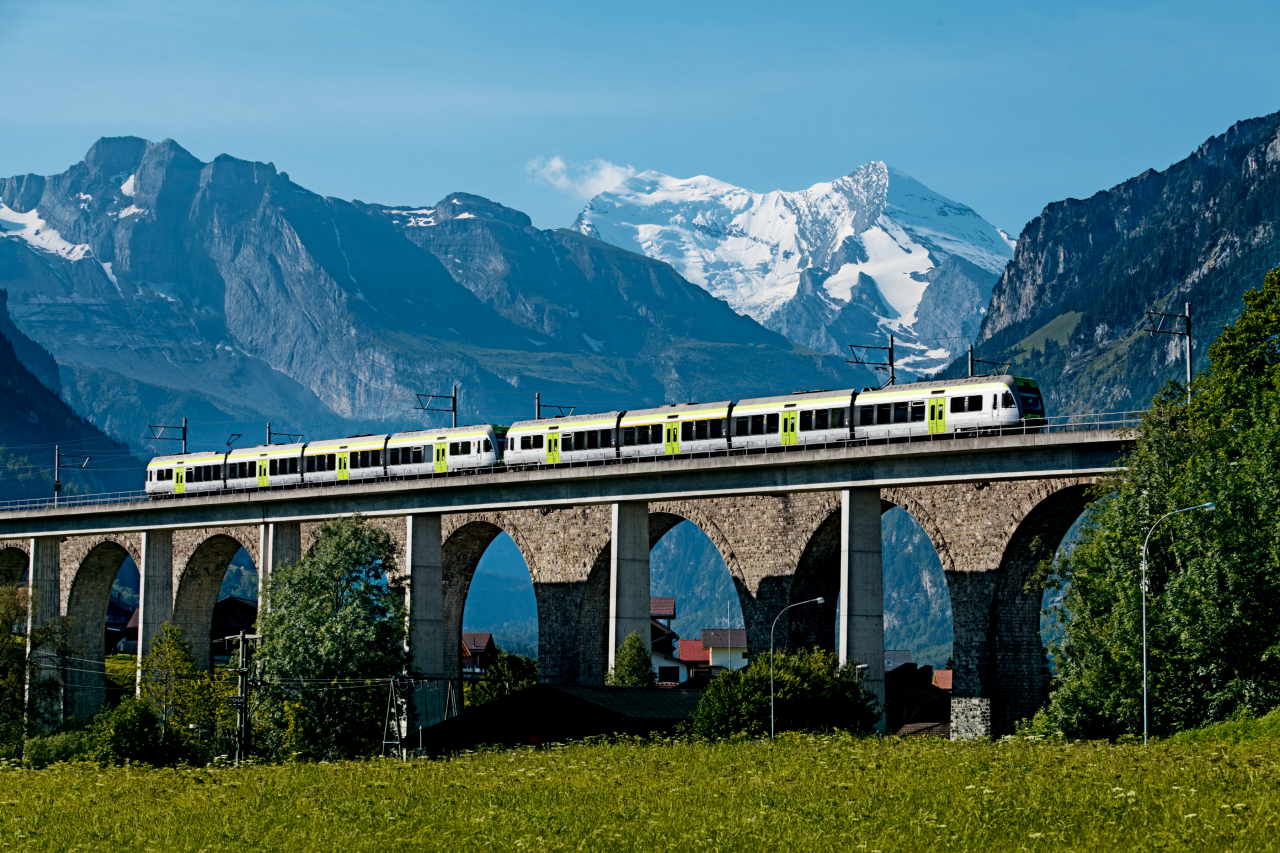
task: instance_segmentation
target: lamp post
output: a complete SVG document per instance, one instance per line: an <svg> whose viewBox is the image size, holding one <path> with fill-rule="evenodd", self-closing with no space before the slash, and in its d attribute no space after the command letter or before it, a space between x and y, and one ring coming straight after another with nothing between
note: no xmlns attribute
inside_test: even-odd
<svg viewBox="0 0 1280 853"><path fill-rule="evenodd" d="M1148 652L1147 629L1147 552L1149 541L1156 528L1166 519L1174 515L1204 509L1212 512L1215 508L1215 503L1209 502L1203 504L1172 511L1159 518L1151 527L1144 542L1141 567L1142 577L1141 581L1142 589L1142 650L1143 672L1143 743L1146 747L1148 739Z"/></svg>
<svg viewBox="0 0 1280 853"><path fill-rule="evenodd" d="M774 701L774 631L777 622L783 613L794 607L812 603L821 604L826 600L822 597L795 603L783 608L776 616L771 627L770 640L770 730L771 742L774 738L775 734Z"/></svg>

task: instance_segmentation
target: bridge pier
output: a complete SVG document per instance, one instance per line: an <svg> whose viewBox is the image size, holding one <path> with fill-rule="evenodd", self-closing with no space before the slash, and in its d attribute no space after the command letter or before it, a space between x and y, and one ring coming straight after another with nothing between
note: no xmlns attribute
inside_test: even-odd
<svg viewBox="0 0 1280 853"><path fill-rule="evenodd" d="M137 659L138 663L137 689L140 693L142 674L141 665L165 622L171 622L173 615L173 533L169 530L149 530L141 533L141 561L138 567L140 576L138 619Z"/></svg>
<svg viewBox="0 0 1280 853"><path fill-rule="evenodd" d="M617 650L632 632L638 633L648 647L650 632L650 549L648 504L644 502L626 502L612 504L611 531L608 649L608 667L611 671L615 667Z"/></svg>
<svg viewBox="0 0 1280 853"><path fill-rule="evenodd" d="M43 650L30 645L34 629L60 616L60 538L51 536L30 539L28 583L29 597L27 628L27 654L38 663L34 673L28 673L24 692L29 714L34 710L32 706L35 699L31 677L39 681L58 676L58 669L55 662L39 654Z"/></svg>
<svg viewBox="0 0 1280 853"><path fill-rule="evenodd" d="M267 581L276 567L296 562L302 557L302 539L301 524L297 522L275 522L262 525L260 534L261 538L260 552L262 556L262 565L258 566L259 576L259 602L266 601Z"/></svg>
<svg viewBox="0 0 1280 853"><path fill-rule="evenodd" d="M883 708L885 697L884 612L881 533L881 501L879 489L845 489L840 492L840 552L839 556L840 600L838 619L838 653L841 664L856 660L867 666L863 676L864 684ZM883 714L876 727L884 732L885 720Z"/></svg>
<svg viewBox="0 0 1280 853"><path fill-rule="evenodd" d="M405 546L405 567L407 573L408 647L411 667L423 675L430 677L446 677L445 662L443 563L440 514L414 514L406 517ZM426 726L443 720L445 716L447 691L441 684L435 683L415 692L414 715L411 726Z"/></svg>

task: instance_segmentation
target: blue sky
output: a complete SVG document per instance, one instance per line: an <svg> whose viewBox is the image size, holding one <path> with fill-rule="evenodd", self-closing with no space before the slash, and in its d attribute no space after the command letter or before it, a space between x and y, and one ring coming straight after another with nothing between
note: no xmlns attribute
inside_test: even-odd
<svg viewBox="0 0 1280 853"><path fill-rule="evenodd" d="M1161 170L1237 120L1280 110L1280 64L1273 59L1280 4L1088 3L644 3L86 3L1 1L0 175L61 172L102 135L171 136L205 161L220 153L273 162L303 186L328 195L397 204L431 204L452 190L476 193L525 211L542 227L569 226L590 190L631 169L709 175L759 191L800 188L837 177L870 160L885 160L1014 234L1050 200L1089 195L1152 167Z"/></svg>

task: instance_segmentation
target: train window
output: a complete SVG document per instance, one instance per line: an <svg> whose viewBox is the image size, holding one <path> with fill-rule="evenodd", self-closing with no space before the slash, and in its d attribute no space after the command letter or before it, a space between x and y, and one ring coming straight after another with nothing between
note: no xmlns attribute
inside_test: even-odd
<svg viewBox="0 0 1280 853"><path fill-rule="evenodd" d="M710 421L709 426L711 439L721 439L724 435L724 419L715 419Z"/></svg>
<svg viewBox="0 0 1280 853"><path fill-rule="evenodd" d="M574 438L574 433L563 433L560 437L560 448L562 452L567 451L571 451L575 449Z"/></svg>
<svg viewBox="0 0 1280 853"><path fill-rule="evenodd" d="M909 421L910 413L910 406L908 402L898 402L893 404L893 423L905 423Z"/></svg>
<svg viewBox="0 0 1280 853"><path fill-rule="evenodd" d="M310 456L306 458L305 473L314 473L316 469L316 457Z"/></svg>
<svg viewBox="0 0 1280 853"><path fill-rule="evenodd" d="M534 447L532 442L533 436L527 435L522 435L520 438L520 450L530 450Z"/></svg>
<svg viewBox="0 0 1280 853"><path fill-rule="evenodd" d="M278 463L276 459L270 459L269 462L269 476L277 476L278 472L277 470L278 466Z"/></svg>
<svg viewBox="0 0 1280 853"><path fill-rule="evenodd" d="M885 403L876 405L876 424L887 424L892 422L892 414L891 416L892 405L888 403Z"/></svg>
<svg viewBox="0 0 1280 853"><path fill-rule="evenodd" d="M380 467L382 464L381 459L382 451L379 449L375 449L370 452L370 457L371 465L375 467ZM291 473L295 473L295 471L291 468Z"/></svg>
<svg viewBox="0 0 1280 853"><path fill-rule="evenodd" d="M624 446L635 446L637 441L635 427L627 427L623 429L623 442Z"/></svg>
<svg viewBox="0 0 1280 853"><path fill-rule="evenodd" d="M663 444L663 433L664 425L660 423L658 424L654 424L649 427L650 430L651 444Z"/></svg>
<svg viewBox="0 0 1280 853"><path fill-rule="evenodd" d="M612 446L612 429L603 429L599 431L599 446L602 448L608 448Z"/></svg>
<svg viewBox="0 0 1280 853"><path fill-rule="evenodd" d="M709 420L700 420L694 423L695 440L707 440L709 437Z"/></svg>
<svg viewBox="0 0 1280 853"><path fill-rule="evenodd" d="M779 413L771 413L766 416L766 434L777 434L779 431Z"/></svg>
<svg viewBox="0 0 1280 853"><path fill-rule="evenodd" d="M365 468L370 467L371 464L370 451L364 450L366 451L360 451L360 467Z"/></svg>
<svg viewBox="0 0 1280 853"><path fill-rule="evenodd" d="M460 447L460 443L456 442L449 443L448 451L450 456L460 455L461 452Z"/></svg>
<svg viewBox="0 0 1280 853"><path fill-rule="evenodd" d="M911 407L911 422L923 422L926 418L926 402L922 400L920 401L912 401L910 405Z"/></svg>
<svg viewBox="0 0 1280 853"><path fill-rule="evenodd" d="M739 417L735 419L735 430L734 434L738 436L745 436L750 434L749 423L749 417Z"/></svg>
<svg viewBox="0 0 1280 853"><path fill-rule="evenodd" d="M596 430L587 431L586 437L587 441L586 445L587 449L598 449L600 445L599 439L600 437L600 431Z"/></svg>
<svg viewBox="0 0 1280 853"><path fill-rule="evenodd" d="M578 450L584 450L588 448L587 432L583 431L573 433L574 441L574 448Z"/></svg>
<svg viewBox="0 0 1280 853"><path fill-rule="evenodd" d="M1016 404L1013 395L1008 392L1004 392L1001 399L1001 404L1002 408L1015 408Z"/></svg>
<svg viewBox="0 0 1280 853"><path fill-rule="evenodd" d="M336 454L327 454L325 457L325 462L326 470L332 471L336 469Z"/></svg>
<svg viewBox="0 0 1280 853"><path fill-rule="evenodd" d="M681 424L680 435L680 440L686 442L694 440L694 422L690 421L686 421Z"/></svg>
<svg viewBox="0 0 1280 853"><path fill-rule="evenodd" d="M983 395L973 395L968 397L968 403L967 410L972 412L977 411L982 411L983 407Z"/></svg>
<svg viewBox="0 0 1280 853"><path fill-rule="evenodd" d="M493 448L492 441L487 438L483 440L483 451L487 453L492 452Z"/></svg>
<svg viewBox="0 0 1280 853"><path fill-rule="evenodd" d="M1025 409L1037 411L1041 411L1041 404L1039 396L1031 396L1023 395L1022 398L1023 404Z"/></svg>
<svg viewBox="0 0 1280 853"><path fill-rule="evenodd" d="M533 438L533 449L542 449L544 445L544 435L535 435Z"/></svg>
<svg viewBox="0 0 1280 853"><path fill-rule="evenodd" d="M192 476L189 478L190 482L202 482L202 470L203 466L196 466L192 471Z"/></svg>
<svg viewBox="0 0 1280 853"><path fill-rule="evenodd" d="M966 411L966 398L961 396L960 396L950 398L949 409L952 414L962 413Z"/></svg>
<svg viewBox="0 0 1280 853"><path fill-rule="evenodd" d="M811 431L813 428L813 411L809 410L799 412L799 431Z"/></svg>
<svg viewBox="0 0 1280 853"><path fill-rule="evenodd" d="M842 406L841 408L830 409L830 429L845 428L845 410Z"/></svg>
<svg viewBox="0 0 1280 853"><path fill-rule="evenodd" d="M638 439L640 445L649 445L651 442L651 432L649 426L642 426L637 428L638 430Z"/></svg>
<svg viewBox="0 0 1280 853"><path fill-rule="evenodd" d="M422 464L424 456L424 449L421 447L413 447L411 451L411 464ZM404 455L402 451L402 463L403 465Z"/></svg>
<svg viewBox="0 0 1280 853"><path fill-rule="evenodd" d="M388 451L388 465L400 465L400 452L399 448L390 448Z"/></svg>
<svg viewBox="0 0 1280 853"><path fill-rule="evenodd" d="M753 415L750 417L751 425L751 435L763 435L765 432L765 420L764 415Z"/></svg>
<svg viewBox="0 0 1280 853"><path fill-rule="evenodd" d="M814 413L814 429L819 430L824 430L828 429L829 413L826 409L818 410Z"/></svg>
<svg viewBox="0 0 1280 853"><path fill-rule="evenodd" d="M859 409L859 426L870 426L875 424L875 406L861 406Z"/></svg>

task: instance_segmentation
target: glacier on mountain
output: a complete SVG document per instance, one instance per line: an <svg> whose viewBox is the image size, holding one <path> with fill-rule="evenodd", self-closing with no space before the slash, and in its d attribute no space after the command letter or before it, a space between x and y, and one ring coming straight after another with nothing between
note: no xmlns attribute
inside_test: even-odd
<svg viewBox="0 0 1280 853"><path fill-rule="evenodd" d="M911 372L926 372L941 366L974 337L992 287L1012 255L1012 244L1003 233L966 206L950 200L883 162L872 162L843 177L799 191L754 192L705 176L680 179L652 171L641 172L591 199L572 227L576 231L671 264L681 275L725 301L735 310L814 349L842 354L847 343L878 343L894 333L905 351L899 365Z"/></svg>

